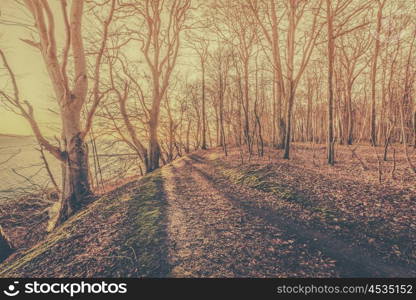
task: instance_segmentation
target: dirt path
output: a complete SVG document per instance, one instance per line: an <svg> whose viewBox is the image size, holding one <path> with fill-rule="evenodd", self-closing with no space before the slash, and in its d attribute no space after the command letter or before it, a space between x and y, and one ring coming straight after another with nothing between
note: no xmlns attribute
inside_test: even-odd
<svg viewBox="0 0 416 300"><path fill-rule="evenodd" d="M353 249L343 242L305 228L300 225L282 220L256 208L240 205L240 197L254 197L243 189L236 189L229 185L216 183L210 176L211 168L202 160L185 158L177 161L163 170L164 184L168 205L169 261L172 269L171 276L176 277L306 277L371 276L406 276L406 270L397 269L368 255L360 249Z"/></svg>
<svg viewBox="0 0 416 300"><path fill-rule="evenodd" d="M170 240L169 260L172 266L171 276L176 277L256 277L319 276L338 276L337 271L334 267L334 261L322 255L321 251L308 248L306 244L296 241L293 237L259 217L254 216L235 206L233 202L216 189L211 183L193 168L185 165L186 161L182 160L164 170L165 188L169 205L168 212L169 220L168 229Z"/></svg>

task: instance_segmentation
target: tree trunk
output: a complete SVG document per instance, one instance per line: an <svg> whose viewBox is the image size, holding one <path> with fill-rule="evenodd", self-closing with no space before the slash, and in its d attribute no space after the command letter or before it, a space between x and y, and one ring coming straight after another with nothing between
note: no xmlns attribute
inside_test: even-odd
<svg viewBox="0 0 416 300"><path fill-rule="evenodd" d="M92 194L90 186L88 155L87 146L81 137L81 133L79 131L78 133L72 134L65 139L66 145L66 160L62 163L63 171L63 184L61 201L58 215L55 223L53 227L60 225L72 215L91 202Z"/></svg>
<svg viewBox="0 0 416 300"><path fill-rule="evenodd" d="M170 162L173 160L174 154L173 155L175 142L174 139L174 126L173 121L170 117L169 124L169 135L167 159L168 162Z"/></svg>
<svg viewBox="0 0 416 300"><path fill-rule="evenodd" d="M278 23L278 19L276 11L276 4L274 0L270 0L272 27L271 25L272 33L272 40L271 38L273 56L274 66L274 83L276 88L277 112L277 119L275 120L277 123L277 149L283 149L285 144L284 140L285 136L285 126L284 121L282 117L282 100L284 92L284 88L282 70L280 55L279 32Z"/></svg>
<svg viewBox="0 0 416 300"><path fill-rule="evenodd" d="M204 150L208 149L207 148L206 135L206 110L205 91L205 66L203 60L201 60L202 70L202 144L201 148Z"/></svg>
<svg viewBox="0 0 416 300"><path fill-rule="evenodd" d="M278 124L277 109L277 99L276 86L276 82L274 79L272 86L272 125L272 136L271 141L272 147L277 148L277 128ZM274 73L276 72L275 70Z"/></svg>
<svg viewBox="0 0 416 300"><path fill-rule="evenodd" d="M306 132L306 141L308 142L312 142L312 135L313 137L312 128L312 94L310 93L308 93L307 104L307 109Z"/></svg>
<svg viewBox="0 0 416 300"><path fill-rule="evenodd" d="M244 76L244 129L244 135L245 139L250 155L252 154L252 144L250 130L250 121L249 116L250 110L249 103L250 105L249 98L249 66L248 68L249 61L247 57L243 62Z"/></svg>
<svg viewBox="0 0 416 300"><path fill-rule="evenodd" d="M380 52L381 42L379 38L375 38L375 44L374 53L371 72L371 107L370 130L370 141L373 146L377 146L376 125L376 86L377 68L379 52ZM377 35L380 35L382 27L383 9L384 5L386 1L382 1L384 2L379 2L379 5L377 17Z"/></svg>
<svg viewBox="0 0 416 300"><path fill-rule="evenodd" d="M413 129L414 141L414 145L413 145L416 150L416 108L413 115Z"/></svg>
<svg viewBox="0 0 416 300"><path fill-rule="evenodd" d="M399 109L400 109L401 126L402 140L405 157L411 171L416 174L416 166L414 166L410 158L407 147L407 138L405 124L404 105L405 100L408 96L408 90L407 92L405 87L405 94L403 98L402 102Z"/></svg>
<svg viewBox="0 0 416 300"><path fill-rule="evenodd" d="M334 113L333 100L334 95L333 86L334 59L335 44L334 46L333 24L333 20L332 9L330 0L327 0L327 17L328 39L328 120L327 155L327 160L329 165L334 165L334 120L333 111Z"/></svg>
<svg viewBox="0 0 416 300"><path fill-rule="evenodd" d="M14 251L13 247L11 243L6 235L2 229L1 225L0 227L0 263L3 261L13 253Z"/></svg>
<svg viewBox="0 0 416 300"><path fill-rule="evenodd" d="M224 125L224 89L225 91L222 75L220 72L219 85L219 115L220 129L221 141L221 145L226 156L228 155L227 150L226 139Z"/></svg>
<svg viewBox="0 0 416 300"><path fill-rule="evenodd" d="M149 146L148 150L149 162L147 166L146 167L146 172L149 173L159 168L160 152L160 146L158 141L157 128L158 121L157 120L158 116L152 116L150 121L149 124Z"/></svg>
<svg viewBox="0 0 416 300"><path fill-rule="evenodd" d="M191 128L192 120L189 118L187 126L186 137L185 152L187 155L190 151L190 132Z"/></svg>
<svg viewBox="0 0 416 300"><path fill-rule="evenodd" d="M351 90L350 87L348 92L347 99L347 112L348 116L347 117L348 121L347 132L347 143L348 145L352 145L353 141L353 116L352 103Z"/></svg>
<svg viewBox="0 0 416 300"><path fill-rule="evenodd" d="M294 101L294 97L295 97L293 88L291 85L290 91L290 95L288 101L287 109L286 114L286 126L284 142L284 154L283 158L286 159L290 159L290 145L291 141L292 121L292 113Z"/></svg>

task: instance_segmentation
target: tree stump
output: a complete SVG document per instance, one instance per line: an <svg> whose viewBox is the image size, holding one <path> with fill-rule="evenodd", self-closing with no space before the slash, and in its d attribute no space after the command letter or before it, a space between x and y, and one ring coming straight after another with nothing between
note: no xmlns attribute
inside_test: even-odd
<svg viewBox="0 0 416 300"><path fill-rule="evenodd" d="M0 262L4 261L7 257L9 257L14 251L13 247L10 241L4 232L1 226L0 227Z"/></svg>

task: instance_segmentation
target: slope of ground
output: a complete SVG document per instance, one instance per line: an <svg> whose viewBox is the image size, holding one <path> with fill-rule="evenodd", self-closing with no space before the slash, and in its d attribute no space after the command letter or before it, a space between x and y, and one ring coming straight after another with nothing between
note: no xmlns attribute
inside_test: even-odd
<svg viewBox="0 0 416 300"><path fill-rule="evenodd" d="M139 277L144 276L161 277L167 275L165 221L165 205L163 195L162 180L159 171L140 180L132 182L118 189L103 196L81 212L74 216L62 226L32 248L18 252L0 265L0 277Z"/></svg>
<svg viewBox="0 0 416 300"><path fill-rule="evenodd" d="M176 277L324 277L339 276L332 259L323 255L318 249L312 249L306 244L294 239L293 235L287 233L274 224L269 223L260 217L249 213L237 205L211 182L202 176L190 163L189 159L185 158L164 169L169 207L169 224L168 228L170 238L169 257L172 267L171 276Z"/></svg>
<svg viewBox="0 0 416 300"><path fill-rule="evenodd" d="M30 248L46 236L46 229L48 218L48 209L53 204L56 199L56 195L52 195L49 200L34 194L30 194L16 200L16 199L0 202L0 226L8 238L12 242L12 246L17 249Z"/></svg>
<svg viewBox="0 0 416 300"><path fill-rule="evenodd" d="M364 263L371 256L376 257L379 265L386 263L399 269L403 266L403 274L414 274L416 263L416 210L414 204L416 197L411 178L406 178L407 186L397 185L389 183L379 184L372 181L371 170L369 176L342 176L340 170L333 170L328 167L312 168L300 163L278 159L278 157L262 159L254 158L241 164L241 157L239 151L231 151L227 158L219 150L208 153L200 152L199 155L191 155L193 162L204 175L218 187L223 187L238 200L239 204L246 206L251 210L261 208L271 217L279 216L295 224L289 225L290 229L298 227L298 231L314 230L342 241L367 255L363 256ZM370 273L366 275L374 275L372 270L360 270ZM323 252L328 253L325 249L325 245L321 244ZM389 267L383 273L389 273ZM347 252L340 249L340 253Z"/></svg>
<svg viewBox="0 0 416 300"><path fill-rule="evenodd" d="M354 178L333 169L324 169L269 157L242 162L239 151L234 148L226 158L219 148L207 151L200 151L177 160L140 180L131 182L116 190L104 195L57 230L28 250L22 250L0 265L0 276L5 277L264 277L416 277L415 246L415 221L414 194L409 180L399 186L388 184L381 185L371 179Z"/></svg>
<svg viewBox="0 0 416 300"><path fill-rule="evenodd" d="M169 232L171 246L169 256L172 263L172 276L189 277L323 277L406 277L415 275L414 264L385 257L380 253L359 243L352 243L348 236L339 235L337 230L332 230L323 223L310 222L303 214L308 215L308 211L300 209L295 201L308 202L309 200L292 193L290 189L268 186L251 175L244 175L244 170L253 166L249 164L235 169L227 165L228 160L223 157L220 151L201 151L175 163L172 167L165 169L164 175L166 179L167 193L170 213Z"/></svg>

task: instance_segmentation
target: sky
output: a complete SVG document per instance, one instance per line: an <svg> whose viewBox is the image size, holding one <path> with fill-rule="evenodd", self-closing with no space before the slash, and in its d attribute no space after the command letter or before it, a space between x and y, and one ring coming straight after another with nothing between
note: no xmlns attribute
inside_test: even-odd
<svg viewBox="0 0 416 300"><path fill-rule="evenodd" d="M50 109L57 111L57 105L53 94L53 90L43 60L39 51L23 42L19 39L23 38L35 40L38 38L36 33L31 36L28 29L16 26L2 24L1 20L25 20L27 24L34 21L28 13L24 13L25 9L16 4L14 0L0 0L0 47L6 54L10 65L17 77L18 84L22 99L30 102L35 110L35 117L43 131L44 135L54 135L58 134L59 122L58 116L50 111ZM8 134L31 135L32 132L26 120L5 109L0 103L0 134ZM49 1L52 10L56 12L56 26L58 49L62 48L58 44L62 44L64 35L58 33L63 31L63 25L60 19L61 14L59 1ZM186 59L177 61L183 71L187 68L183 64L189 61L189 57L194 54L185 53ZM7 83L3 81L7 78L0 76L0 88L4 88ZM87 13L84 14L84 25L87 26ZM0 74L4 74L4 70L0 70ZM195 57L190 60L195 62ZM134 50L135 55L137 55L135 48ZM192 69L196 68L191 66Z"/></svg>
<svg viewBox="0 0 416 300"><path fill-rule="evenodd" d="M57 106L53 98L53 91L40 52L36 49L26 44L19 39L24 38L31 39L28 30L21 27L8 25L0 24L0 47L5 53L11 67L16 75L20 92L23 100L29 101L35 109L35 118L39 123L45 135L51 135L56 133L56 128L59 124L56 114L52 113L50 109L56 110ZM32 132L26 120L4 109L0 102L0 134L8 134L31 135ZM0 20L18 20L22 19L29 20L22 11L22 8L13 3L16 0L0 0ZM0 88L3 88L5 84L5 77L0 76Z"/></svg>
<svg viewBox="0 0 416 300"><path fill-rule="evenodd" d="M58 116L50 110L57 110L56 100L54 98L53 91L40 52L36 49L26 44L19 39L23 38L32 39L27 29L21 27L2 24L1 20L11 20L15 21L22 20L33 22L20 6L16 5L16 0L0 0L0 48L5 52L9 62L17 77L18 84L23 100L29 101L35 109L35 117L43 131L44 134L48 136L57 134L59 126ZM28 135L32 134L31 130L26 120L6 110L2 107L0 98L0 134L15 134ZM182 49L182 59L178 59L178 65L176 69L180 68L181 73L191 73L192 76L198 75L198 61L195 57L191 58L191 53L187 49ZM56 0L48 2L56 13L56 20L58 44L64 35L58 32L63 31L62 22L60 22L60 16L59 1ZM4 76L0 76L0 89L4 88L7 83ZM0 74L4 74L4 70L0 67ZM133 55L137 55L135 47ZM84 16L84 22L88 19ZM36 34L34 34L34 38L36 41Z"/></svg>

